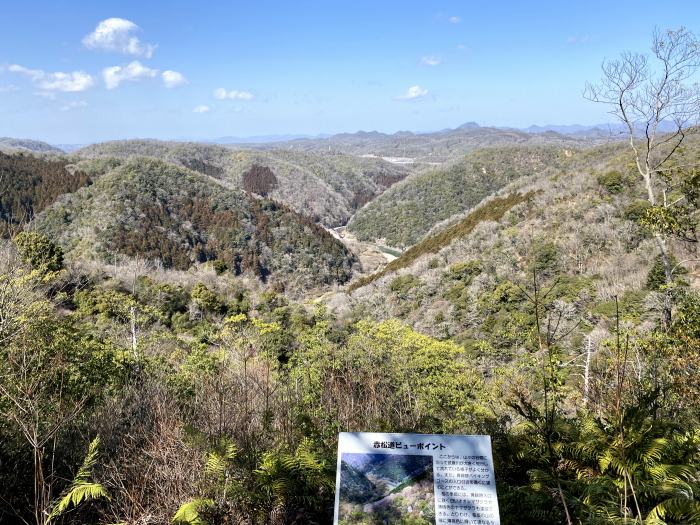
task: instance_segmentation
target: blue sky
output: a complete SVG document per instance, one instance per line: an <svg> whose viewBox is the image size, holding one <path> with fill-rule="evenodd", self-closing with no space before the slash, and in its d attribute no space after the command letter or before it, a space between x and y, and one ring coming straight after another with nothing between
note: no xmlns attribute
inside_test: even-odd
<svg viewBox="0 0 700 525"><path fill-rule="evenodd" d="M700 33L700 8L693 1L633 2L572 1L568 2L500 1L423 2L363 1L228 2L200 1L50 1L5 2L0 13L0 136L27 137L58 143L83 143L130 137L201 138L297 133L312 134L362 130L437 130L473 120L483 125L526 127L531 124L608 122L604 109L584 100L581 94L586 81L599 79L601 61L624 50L647 51L653 29L685 27Z"/></svg>

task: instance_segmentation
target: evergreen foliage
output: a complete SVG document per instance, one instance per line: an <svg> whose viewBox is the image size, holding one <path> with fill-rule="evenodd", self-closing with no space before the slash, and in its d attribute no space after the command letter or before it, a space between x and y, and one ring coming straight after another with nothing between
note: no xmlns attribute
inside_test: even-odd
<svg viewBox="0 0 700 525"><path fill-rule="evenodd" d="M632 182L630 177L626 177L619 171L614 170L597 176L597 181L609 194L619 194L624 190L626 186L630 185Z"/></svg>
<svg viewBox="0 0 700 525"><path fill-rule="evenodd" d="M434 225L455 215L466 212L478 204L485 198L516 179L532 175L564 165L567 161L560 148L549 147L512 147L486 148L473 151L458 161L414 175L397 184L357 212L347 227L361 240L384 239L390 246L407 247L417 243Z"/></svg>
<svg viewBox="0 0 700 525"><path fill-rule="evenodd" d="M25 153L7 154L0 152L0 207L0 237L8 237L13 229L32 220L34 216L53 203L60 195L73 192L82 187L92 183L92 178L80 170L68 169L68 160L52 158L44 158Z"/></svg>
<svg viewBox="0 0 700 525"><path fill-rule="evenodd" d="M60 247L53 243L47 236L37 232L20 232L15 236L13 240L22 259L34 269L44 272L57 272L63 269L63 253Z"/></svg>
<svg viewBox="0 0 700 525"><path fill-rule="evenodd" d="M274 174L270 168L256 164L253 164L250 169L244 172L242 176L242 184L244 190L265 197L278 186L278 181Z"/></svg>

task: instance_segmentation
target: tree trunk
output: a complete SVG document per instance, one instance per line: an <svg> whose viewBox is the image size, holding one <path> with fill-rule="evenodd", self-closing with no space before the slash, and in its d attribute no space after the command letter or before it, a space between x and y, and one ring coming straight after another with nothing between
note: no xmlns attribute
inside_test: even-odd
<svg viewBox="0 0 700 525"><path fill-rule="evenodd" d="M589 394L590 368L590 364L592 351L592 344L591 337L590 334L587 338L586 353L586 359L584 373L584 385L583 400L584 406L588 406Z"/></svg>

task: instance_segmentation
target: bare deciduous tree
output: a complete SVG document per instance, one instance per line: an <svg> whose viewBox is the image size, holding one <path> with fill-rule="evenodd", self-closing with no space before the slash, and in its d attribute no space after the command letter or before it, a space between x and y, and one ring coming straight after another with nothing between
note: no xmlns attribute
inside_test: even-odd
<svg viewBox="0 0 700 525"><path fill-rule="evenodd" d="M672 213L679 202L669 196L677 182L672 175L674 171L671 161L678 152L690 128L697 123L700 112L700 91L697 85L688 83L700 66L700 42L694 34L683 27L677 30L655 31L653 37L651 61L647 55L625 51L618 59L605 61L602 66L603 78L599 84L587 84L584 96L592 101L609 105L611 113L625 125L630 147L633 151L636 168L644 183L649 204L654 208L658 207L664 217ZM671 321L672 306L670 288L673 281L674 267L668 245L668 232L661 228L654 228L654 235L663 264L667 288L664 303L664 321L667 326Z"/></svg>

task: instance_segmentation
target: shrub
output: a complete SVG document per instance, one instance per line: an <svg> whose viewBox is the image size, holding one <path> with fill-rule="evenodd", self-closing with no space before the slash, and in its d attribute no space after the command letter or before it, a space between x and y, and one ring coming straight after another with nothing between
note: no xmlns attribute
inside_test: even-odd
<svg viewBox="0 0 700 525"><path fill-rule="evenodd" d="M15 236L14 241L19 254L23 260L33 268L45 272L56 272L63 269L63 253L61 248L48 239L46 235L36 232L21 232Z"/></svg>
<svg viewBox="0 0 700 525"><path fill-rule="evenodd" d="M218 259L213 262L213 267L217 275L221 275L225 273L229 268L225 261Z"/></svg>
<svg viewBox="0 0 700 525"><path fill-rule="evenodd" d="M189 298L186 290L179 286L166 283L159 283L145 276L141 276L137 280L135 292L136 299L141 303L157 309L161 312L165 319L169 319L176 313L182 313L187 311L187 305Z"/></svg>
<svg viewBox="0 0 700 525"><path fill-rule="evenodd" d="M411 290L416 287L420 285L421 281L418 277L410 274L407 275L399 276L393 279L390 284L390 290L400 296L404 296Z"/></svg>
<svg viewBox="0 0 700 525"><path fill-rule="evenodd" d="M483 269L480 261L476 260L467 262L454 264L450 267L446 275L449 279L454 280L462 281L468 284L474 276L479 275Z"/></svg>
<svg viewBox="0 0 700 525"><path fill-rule="evenodd" d="M629 182L625 176L621 172L613 170L597 176L597 183L601 186L610 194L617 194L622 192L625 186Z"/></svg>
<svg viewBox="0 0 700 525"><path fill-rule="evenodd" d="M202 283L197 283L192 289L190 296L192 301L201 311L210 313L223 314L226 310L226 306L221 298Z"/></svg>
<svg viewBox="0 0 700 525"><path fill-rule="evenodd" d="M595 305L591 311L595 316L600 316L612 320L616 318L618 308L621 319L638 321L645 311L645 302L648 292L644 290L626 290L619 298L617 303L613 300L602 302Z"/></svg>
<svg viewBox="0 0 700 525"><path fill-rule="evenodd" d="M649 209L651 205L647 200L638 199L633 201L627 205L623 212L623 217L627 220L638 222L646 216L647 209Z"/></svg>
<svg viewBox="0 0 700 525"><path fill-rule="evenodd" d="M556 243L544 240L539 240L532 243L530 249L531 269L533 269L540 275L551 275L558 267L560 256L559 248Z"/></svg>

